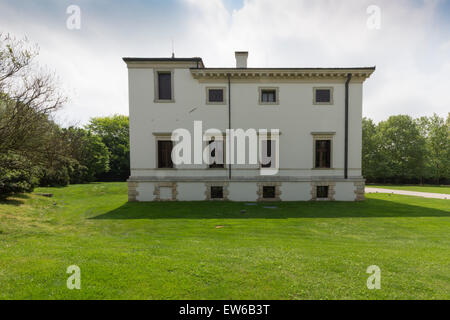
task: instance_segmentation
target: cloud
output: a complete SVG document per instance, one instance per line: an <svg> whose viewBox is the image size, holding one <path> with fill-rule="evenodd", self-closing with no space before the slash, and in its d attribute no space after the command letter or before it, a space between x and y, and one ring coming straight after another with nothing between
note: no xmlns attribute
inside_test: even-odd
<svg viewBox="0 0 450 320"><path fill-rule="evenodd" d="M91 117L119 113L128 114L127 72L121 56L169 56L171 52L171 40L174 39L176 56L202 56L207 66L234 66L234 50L249 50L249 66L274 67L331 66L366 66L377 65L377 71L365 84L364 115L379 121L392 114L429 115L434 112L445 116L450 108L443 94L449 86L450 48L448 25L443 22L440 10L443 1L333 0L246 0L236 9L230 10L230 3L219 0L181 0L165 2L145 2L134 0L127 2L92 2L79 0L82 13L82 28L78 31L70 31L65 27L66 9L73 1L44 1L31 5L26 1L13 1L0 4L0 30L27 36L41 47L40 61L47 65L59 75L72 99L59 117L67 122L85 122ZM365 9L374 3L381 9L381 30L369 30L366 25L368 15Z"/></svg>

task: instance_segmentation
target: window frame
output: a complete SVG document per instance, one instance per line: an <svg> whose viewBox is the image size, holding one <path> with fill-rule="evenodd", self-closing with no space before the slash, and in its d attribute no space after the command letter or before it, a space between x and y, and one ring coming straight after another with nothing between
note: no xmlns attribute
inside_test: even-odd
<svg viewBox="0 0 450 320"><path fill-rule="evenodd" d="M313 152L313 163L312 170L334 170L334 166L333 161L334 161L333 152L333 142L335 134L334 132L324 133L313 133L315 132L311 133L313 136L313 144L312 148ZM319 140L329 140L330 142L330 167L328 168L316 167L316 141Z"/></svg>
<svg viewBox="0 0 450 320"><path fill-rule="evenodd" d="M157 103L173 103L175 102L175 98L174 77L174 70L172 69L155 69L154 72L154 102ZM166 73L171 75L171 99L160 99L159 96L159 74L162 73Z"/></svg>
<svg viewBox="0 0 450 320"><path fill-rule="evenodd" d="M226 169L225 163L226 159L225 151L226 153L225 146L225 139L223 135L222 138L217 140L218 141L222 141L222 142L223 162L221 167L213 166L212 165L214 164L207 164L207 169L217 169L221 170ZM208 149L212 141L216 141L214 140L216 139L212 140L213 136L207 138L210 139L206 141ZM219 165L221 164L217 164L215 165ZM211 151L209 150L208 150L209 152ZM215 149L214 151L216 151Z"/></svg>
<svg viewBox="0 0 450 320"><path fill-rule="evenodd" d="M279 87L258 87L258 101L259 105L279 105L280 101ZM275 102L266 102L262 101L262 95L263 91L275 91Z"/></svg>
<svg viewBox="0 0 450 320"><path fill-rule="evenodd" d="M316 105L334 105L334 87L313 87L313 104ZM316 99L316 91L319 90L330 90L330 101L328 102L317 102Z"/></svg>
<svg viewBox="0 0 450 320"><path fill-rule="evenodd" d="M226 105L227 103L227 88L224 86L215 86L211 87L207 87L205 88L206 92L206 104L209 105ZM211 101L209 99L209 91L212 90L219 90L219 89L223 91L223 101L219 102Z"/></svg>
<svg viewBox="0 0 450 320"><path fill-rule="evenodd" d="M159 167L159 141L171 141L172 143L172 150L174 146L174 143L171 138L171 134L167 133L169 134L154 134L155 138L155 169L158 170L173 170L177 169L175 164L172 160L172 167Z"/></svg>

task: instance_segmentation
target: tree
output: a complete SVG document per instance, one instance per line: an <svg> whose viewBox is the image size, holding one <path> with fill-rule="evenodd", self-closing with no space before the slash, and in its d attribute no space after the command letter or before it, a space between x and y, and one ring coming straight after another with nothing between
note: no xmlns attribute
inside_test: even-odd
<svg viewBox="0 0 450 320"><path fill-rule="evenodd" d="M425 139L421 134L419 127L415 121L410 116L404 115L390 116L388 120L380 122L378 126L380 138L380 156L385 162L383 168L386 177L390 178L397 182L401 180L413 180L422 177L424 172L425 156Z"/></svg>
<svg viewBox="0 0 450 320"><path fill-rule="evenodd" d="M129 154L130 150L129 145L129 120L127 116L119 115L115 115L110 117L104 117L92 118L86 128L94 134L99 136L108 149L110 154L109 159L109 163L110 171L99 176L100 179L110 181L122 181L127 179L130 174L130 169Z"/></svg>
<svg viewBox="0 0 450 320"><path fill-rule="evenodd" d="M425 168L426 172L425 176L431 178L438 184L439 184L441 178L449 178L450 174L450 130L449 121L447 121L435 114L430 117L422 117L416 120L421 131L422 136L426 138L426 164Z"/></svg>
<svg viewBox="0 0 450 320"><path fill-rule="evenodd" d="M364 177L369 180L373 180L377 178L380 173L379 171L381 163L379 155L379 148L380 142L378 130L377 125L370 119L364 117L362 120L362 172Z"/></svg>
<svg viewBox="0 0 450 320"><path fill-rule="evenodd" d="M94 181L104 173L109 171L109 151L99 136L93 134L89 131L82 128L70 127L62 130L64 138L68 145L68 152L72 158L77 160L78 166L73 171L71 175L70 183L81 183Z"/></svg>
<svg viewBox="0 0 450 320"><path fill-rule="evenodd" d="M42 152L45 145L42 138L46 134L49 127L49 116L61 107L66 100L59 90L53 75L42 71L34 61L38 53L36 47L29 44L27 39L19 40L11 36L0 33L0 154L1 158L0 165L0 181L2 195L20 192L30 191L35 184L39 166L42 161Z"/></svg>

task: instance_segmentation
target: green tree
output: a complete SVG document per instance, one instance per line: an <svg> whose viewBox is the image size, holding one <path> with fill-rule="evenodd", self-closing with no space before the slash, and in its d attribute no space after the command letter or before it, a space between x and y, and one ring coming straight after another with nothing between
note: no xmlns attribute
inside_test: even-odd
<svg viewBox="0 0 450 320"><path fill-rule="evenodd" d="M380 138L380 156L385 164L383 165L384 177L393 179L398 182L402 180L413 180L422 177L424 170L426 145L425 144L425 139L421 134L418 124L408 115L389 116L388 120L380 122L378 126Z"/></svg>
<svg viewBox="0 0 450 320"><path fill-rule="evenodd" d="M127 116L119 115L115 115L110 117L104 117L92 118L86 128L96 135L99 136L108 149L110 154L109 159L109 172L102 174L99 178L103 180L124 181L130 176L130 168L129 155L130 151L129 144L129 120Z"/></svg>
<svg viewBox="0 0 450 320"><path fill-rule="evenodd" d="M70 175L70 183L81 183L94 181L103 174L109 171L109 153L108 149L99 136L93 134L88 130L81 128L70 127L62 130L63 137L68 145L68 152L72 158L77 160L78 164L73 169Z"/></svg>
<svg viewBox="0 0 450 320"><path fill-rule="evenodd" d="M426 163L425 168L426 172L425 176L434 180L438 185L441 178L448 179L450 175L450 127L449 122L435 114L430 117L422 117L416 120L421 131L422 136L426 138Z"/></svg>

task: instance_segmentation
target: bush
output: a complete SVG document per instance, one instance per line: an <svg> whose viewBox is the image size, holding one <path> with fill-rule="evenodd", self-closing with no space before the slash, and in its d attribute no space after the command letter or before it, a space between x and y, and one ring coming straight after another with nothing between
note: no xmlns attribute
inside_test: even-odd
<svg viewBox="0 0 450 320"><path fill-rule="evenodd" d="M18 154L11 152L0 154L0 197L4 198L13 194L33 191L38 182L38 171L27 158Z"/></svg>

